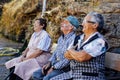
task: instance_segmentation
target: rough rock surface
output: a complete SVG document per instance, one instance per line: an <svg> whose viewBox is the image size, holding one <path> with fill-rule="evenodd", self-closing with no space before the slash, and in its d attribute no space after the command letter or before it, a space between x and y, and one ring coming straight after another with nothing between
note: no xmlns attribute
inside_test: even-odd
<svg viewBox="0 0 120 80"><path fill-rule="evenodd" d="M110 47L120 47L120 0L47 0L47 10L44 17L47 18L48 22L48 25L47 30L50 34L53 39L53 41L56 41L60 34L61 33L59 29L61 19L69 15L73 15L77 17L81 23L82 21L82 20L87 13L91 11L96 11L103 14L105 18L105 29L107 30L107 34L105 36L110 44ZM0 31L6 36L11 39L19 41L25 40L24 39L29 37L29 36L32 32L32 30L30 26L32 26L32 24L31 24L34 19L40 17L42 9L42 0L13 0L9 3L4 5L3 9L3 13L1 19L0 27Z"/></svg>

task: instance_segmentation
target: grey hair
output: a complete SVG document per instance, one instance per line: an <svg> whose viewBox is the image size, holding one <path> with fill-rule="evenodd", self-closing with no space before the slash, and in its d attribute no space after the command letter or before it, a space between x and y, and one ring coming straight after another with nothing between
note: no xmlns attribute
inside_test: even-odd
<svg viewBox="0 0 120 80"><path fill-rule="evenodd" d="M100 32L103 30L104 24L104 19L102 15L96 12L91 12L87 14L87 15L91 16L91 21L96 22L94 23L98 23L97 31Z"/></svg>
<svg viewBox="0 0 120 80"><path fill-rule="evenodd" d="M73 30L76 31L76 27L73 27Z"/></svg>

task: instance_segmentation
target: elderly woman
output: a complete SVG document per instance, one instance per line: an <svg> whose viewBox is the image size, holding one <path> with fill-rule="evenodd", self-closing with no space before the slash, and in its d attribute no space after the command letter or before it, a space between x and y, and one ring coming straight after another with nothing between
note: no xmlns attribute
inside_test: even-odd
<svg viewBox="0 0 120 80"><path fill-rule="evenodd" d="M64 57L64 53L65 53L68 47L74 39L75 37L74 29L79 27L79 22L76 17L72 16L69 16L63 20L61 24L61 27L60 28L63 33L58 40L57 47L52 56L49 60L50 61L49 66L49 68L47 63L44 67L43 65L43 68L38 70L35 72L34 71L33 78L35 80L49 80L53 77L55 76L63 73L69 71L69 60Z"/></svg>
<svg viewBox="0 0 120 80"><path fill-rule="evenodd" d="M74 50L71 45L71 48L66 51L65 56L67 59L71 60L70 63L71 70L71 74L72 80L105 80L104 70L105 56L105 52L107 51L108 47L108 45L106 41L100 33L102 31L104 23L104 20L102 15L96 12L90 12L84 19L82 24L83 26L83 30L82 30L84 34L79 36L79 39L77 44L73 46L76 46Z"/></svg>
<svg viewBox="0 0 120 80"><path fill-rule="evenodd" d="M45 64L47 63L49 58L50 58L50 56L49 52L51 43L51 39L49 35L45 30L47 25L46 20L47 19L39 18L41 19L36 19L34 25L34 31L35 31L32 35L27 48L26 48L24 52L23 50L22 56L21 56L17 58L15 58L5 63L5 65L7 68L8 69L13 68L11 67L15 66L14 74L10 76L12 77L8 78L11 80L15 80L16 76L18 78L17 76L19 76L19 79L24 80L29 80L34 71L38 70L40 68ZM18 80L17 78L16 80Z"/></svg>

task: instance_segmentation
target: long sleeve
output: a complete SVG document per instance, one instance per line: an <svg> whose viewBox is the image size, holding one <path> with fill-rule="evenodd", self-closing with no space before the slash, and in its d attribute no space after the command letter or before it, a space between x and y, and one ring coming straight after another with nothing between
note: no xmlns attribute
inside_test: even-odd
<svg viewBox="0 0 120 80"><path fill-rule="evenodd" d="M67 67L70 61L69 60L65 58L66 59L64 59L60 61L55 64L54 65L55 69L61 69L65 67L66 65Z"/></svg>
<svg viewBox="0 0 120 80"><path fill-rule="evenodd" d="M48 60L52 62L53 65L56 61L56 58L57 50L59 46L57 45L56 49L53 53L50 59ZM58 40L58 45L59 43L60 37Z"/></svg>
<svg viewBox="0 0 120 80"><path fill-rule="evenodd" d="M50 59L48 60L51 61L51 62L56 60L56 56L55 58L56 54L57 53L53 53Z"/></svg>
<svg viewBox="0 0 120 80"><path fill-rule="evenodd" d="M58 40L58 42L57 47L50 60L51 60L52 64L55 68L56 69L61 69L67 66L68 66L70 61L64 57L64 53L65 53L68 47L74 39L75 37L75 35L72 31L70 34L63 36L61 36Z"/></svg>

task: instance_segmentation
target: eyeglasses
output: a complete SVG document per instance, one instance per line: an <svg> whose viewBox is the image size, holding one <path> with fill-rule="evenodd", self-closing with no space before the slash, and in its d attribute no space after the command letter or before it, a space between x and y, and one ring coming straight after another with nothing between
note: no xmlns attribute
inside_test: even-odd
<svg viewBox="0 0 120 80"><path fill-rule="evenodd" d="M90 21L86 21L89 23L95 24L97 22Z"/></svg>

